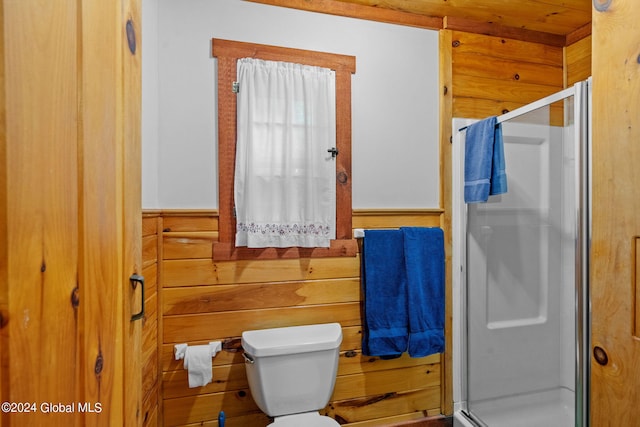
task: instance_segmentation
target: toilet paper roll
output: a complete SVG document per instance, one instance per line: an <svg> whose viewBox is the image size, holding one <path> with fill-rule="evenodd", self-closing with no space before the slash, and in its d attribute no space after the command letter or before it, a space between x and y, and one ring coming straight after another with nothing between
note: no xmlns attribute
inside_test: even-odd
<svg viewBox="0 0 640 427"><path fill-rule="evenodd" d="M191 388L204 386L212 381L212 354L210 346L205 345L188 346L185 353L184 362L184 368L188 370L189 387Z"/></svg>

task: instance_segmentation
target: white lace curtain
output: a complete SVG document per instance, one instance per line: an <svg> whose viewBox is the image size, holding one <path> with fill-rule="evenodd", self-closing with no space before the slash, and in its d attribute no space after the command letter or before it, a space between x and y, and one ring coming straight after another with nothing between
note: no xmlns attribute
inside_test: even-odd
<svg viewBox="0 0 640 427"><path fill-rule="evenodd" d="M237 138L234 192L236 215L236 246L259 247L328 247L331 239L335 239L335 221L336 209L335 160L329 150L336 146L335 109L335 73L330 69L288 63L245 58L238 60Z"/></svg>

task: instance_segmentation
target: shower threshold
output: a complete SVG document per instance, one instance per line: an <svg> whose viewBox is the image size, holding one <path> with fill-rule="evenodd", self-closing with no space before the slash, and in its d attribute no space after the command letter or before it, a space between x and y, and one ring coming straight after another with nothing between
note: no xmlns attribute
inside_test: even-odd
<svg viewBox="0 0 640 427"><path fill-rule="evenodd" d="M542 426L573 427L575 423L574 404L575 396L573 391L565 388L559 388L537 392L486 400L474 403L471 411L474 418L479 419L481 423L489 427L538 427Z"/></svg>

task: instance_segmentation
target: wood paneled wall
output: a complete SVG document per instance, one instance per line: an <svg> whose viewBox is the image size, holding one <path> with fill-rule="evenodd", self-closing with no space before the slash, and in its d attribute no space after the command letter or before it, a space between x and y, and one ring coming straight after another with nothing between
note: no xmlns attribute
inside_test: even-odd
<svg viewBox="0 0 640 427"><path fill-rule="evenodd" d="M162 255L162 241L160 237L162 233L162 222L159 212L144 212L142 220L142 259L143 275L145 279L145 314L142 331L142 422L143 426L158 426L159 402L161 403L161 382L159 373L160 369L159 358L159 339L161 328L161 323L158 317L159 309L159 294L158 289L159 277L159 261Z"/></svg>
<svg viewBox="0 0 640 427"><path fill-rule="evenodd" d="M570 45L565 48L565 75L566 87L571 86L577 82L585 80L592 75L591 63L592 57L592 36L590 35Z"/></svg>
<svg viewBox="0 0 640 427"><path fill-rule="evenodd" d="M452 117L481 119L490 116L503 114L563 89L563 48L536 43L450 30L442 30L441 39L446 39L440 48L450 56L450 69L445 71L444 79L449 78L447 91L451 91ZM562 119L561 109L558 114Z"/></svg>
<svg viewBox="0 0 640 427"><path fill-rule="evenodd" d="M393 360L382 360L361 355L361 323L360 257L320 258L243 261L212 261L212 245L217 239L218 220L215 212L192 212L181 211L162 213L162 237L161 296L162 330L160 350L163 391L163 421L165 426L197 424L216 426L219 411L225 410L228 427L265 426L269 420L253 402L246 378L240 343L241 333L246 330L329 322L338 322L344 327L337 381L331 401L322 412L349 426L381 426L402 421L418 419L441 413L441 386L442 382L441 355L413 359L406 356ZM173 346L178 343L202 344L213 340L223 340L223 350L213 360L213 382L205 387L190 389L182 361L174 361ZM353 222L354 228L383 228L405 226L441 226L441 210L405 211L354 211Z"/></svg>

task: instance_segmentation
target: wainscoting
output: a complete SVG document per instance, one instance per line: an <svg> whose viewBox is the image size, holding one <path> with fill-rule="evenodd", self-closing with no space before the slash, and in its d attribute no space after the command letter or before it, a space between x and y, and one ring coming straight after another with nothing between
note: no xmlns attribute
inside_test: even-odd
<svg viewBox="0 0 640 427"><path fill-rule="evenodd" d="M246 330L338 321L344 328L336 386L330 402L322 412L346 426L387 426L410 421L418 421L440 414L444 380L440 354L416 359L405 356L392 361L361 355L361 325L360 256L348 257L226 261L212 261L212 245L217 240L218 220L216 211L163 211L156 214L162 236L158 251L161 262L158 278L159 288L158 298L160 314L158 344L162 382L162 418L164 426L208 425L216 427L219 410L226 413L228 427L265 426L269 420L255 405L249 391L240 344L241 333ZM214 340L223 340L223 349L213 360L213 382L205 387L190 389L182 362L173 360L173 347L175 343L202 344ZM353 212L353 228L391 228L403 226L441 226L442 211L438 210L362 210Z"/></svg>

